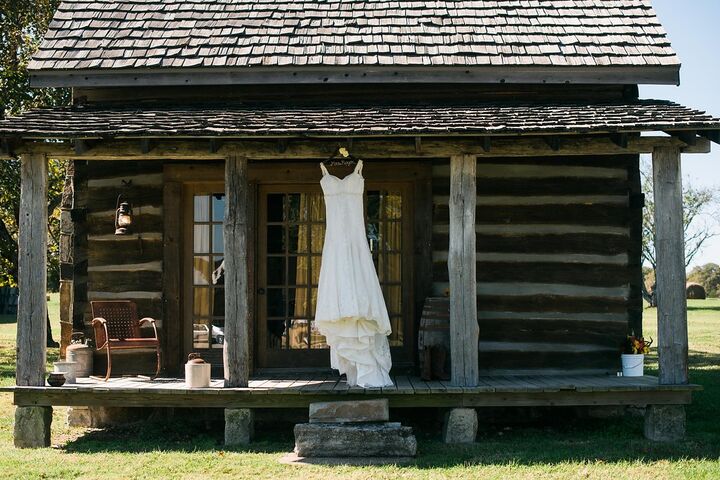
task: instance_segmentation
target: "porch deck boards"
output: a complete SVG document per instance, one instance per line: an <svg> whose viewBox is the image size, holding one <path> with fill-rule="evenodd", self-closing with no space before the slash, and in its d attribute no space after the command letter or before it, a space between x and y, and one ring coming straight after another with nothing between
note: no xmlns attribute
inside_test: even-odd
<svg viewBox="0 0 720 480"><path fill-rule="evenodd" d="M182 378L160 378L153 380L141 377L112 378L107 382L89 378L78 379L78 384L59 387L4 387L0 391L13 392L15 405L80 406L92 405L113 406L276 408L304 408L316 401L380 398L388 398L392 407L442 407L611 405L690 404L692 392L701 388L697 385L659 385L656 376L628 377L573 375L559 376L484 376L477 387L456 387L445 381L424 381L417 377L401 375L394 377L395 385L387 388L371 388L349 387L344 379L327 375L286 375L281 377L265 376L252 378L247 388L222 388L223 380L213 379L209 388L187 389Z"/></svg>

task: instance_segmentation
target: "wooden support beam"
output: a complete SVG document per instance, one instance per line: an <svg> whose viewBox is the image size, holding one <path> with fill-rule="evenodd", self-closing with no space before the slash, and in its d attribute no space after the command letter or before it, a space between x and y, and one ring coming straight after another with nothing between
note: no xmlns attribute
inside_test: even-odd
<svg viewBox="0 0 720 480"><path fill-rule="evenodd" d="M72 141L75 154L80 155L87 153L90 149L90 145L88 141L83 139L75 139Z"/></svg>
<svg viewBox="0 0 720 480"><path fill-rule="evenodd" d="M712 130L708 131L703 131L699 132L700 136L709 140L717 144L720 144L720 130Z"/></svg>
<svg viewBox="0 0 720 480"><path fill-rule="evenodd" d="M479 381L478 349L479 331L477 316L476 275L476 238L475 227L477 158L473 155L459 155L451 157L450 162L449 239L448 265L450 292L450 314L451 382L457 386L476 386Z"/></svg>
<svg viewBox="0 0 720 480"><path fill-rule="evenodd" d="M629 144L629 134L625 133L620 133L616 134L610 135L611 141L619 147L625 149L627 149Z"/></svg>
<svg viewBox="0 0 720 480"><path fill-rule="evenodd" d="M690 146L695 146L697 143L697 131L668 131L664 133L666 133L672 137L676 137L687 145Z"/></svg>
<svg viewBox="0 0 720 480"><path fill-rule="evenodd" d="M556 152L560 150L561 141L559 136L548 136L544 138L548 145L552 151Z"/></svg>
<svg viewBox="0 0 720 480"><path fill-rule="evenodd" d="M19 298L17 318L17 337L16 384L22 386L45 386L46 344L47 330L46 325L47 307L46 298L47 254L47 227L48 223L47 200L47 182L48 166L45 154L21 156L21 190L19 224L18 258L19 266Z"/></svg>
<svg viewBox="0 0 720 480"><path fill-rule="evenodd" d="M226 192L224 228L225 274L224 288L232 294L225 295L225 338L223 355L225 387L248 387L250 367L250 310L248 288L249 283L248 236L249 223L248 218L249 190L248 179L248 163L245 157L230 155L225 160L225 186Z"/></svg>
<svg viewBox="0 0 720 480"><path fill-rule="evenodd" d="M486 137L482 137L482 143L481 145L483 152L487 153L491 151L492 145L492 138L488 136L484 136Z"/></svg>
<svg viewBox="0 0 720 480"><path fill-rule="evenodd" d="M212 154L217 153L219 149L221 144L221 140L215 138L211 138L209 142L209 152Z"/></svg>
<svg viewBox="0 0 720 480"><path fill-rule="evenodd" d="M659 380L661 384L688 384L688 342L686 296L685 286L686 278L684 250L683 209L681 171L681 150L677 147L658 147L653 153L653 171L655 214L655 242L657 266L657 297Z"/></svg>
<svg viewBox="0 0 720 480"><path fill-rule="evenodd" d="M627 149L621 148L605 136L564 136L557 151L552 150L543 137L519 137L492 137L492 151L488 152L484 150L485 143L476 138L460 137L423 137L421 154L416 153L414 137L402 137L385 139L371 138L355 139L352 148L353 155L363 158L394 159L441 158L451 155L471 154L483 157L510 157L572 155L604 155L652 153L656 146L674 146L685 147L682 153L709 153L711 143L706 139L699 139L696 146L689 147L677 138L665 137L630 137ZM141 151L137 139L119 139L98 141L91 150L81 155L76 154L69 143L52 143L41 141L18 144L14 149L16 154L43 153L56 159L87 160L165 160L169 159L186 160L224 160L228 155L239 154L254 160L326 159L337 151L338 140L325 138L292 140L284 153L277 152L277 139L222 139L217 152L208 152L208 138L192 139L153 139L153 150L145 154Z"/></svg>
<svg viewBox="0 0 720 480"><path fill-rule="evenodd" d="M151 142L149 138L143 138L141 139L140 140L140 149L141 153L146 154L150 153L151 147Z"/></svg>

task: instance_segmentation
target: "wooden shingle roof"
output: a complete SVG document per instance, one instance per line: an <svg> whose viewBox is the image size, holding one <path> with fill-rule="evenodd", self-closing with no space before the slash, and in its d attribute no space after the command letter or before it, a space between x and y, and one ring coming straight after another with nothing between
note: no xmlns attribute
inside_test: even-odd
<svg viewBox="0 0 720 480"><path fill-rule="evenodd" d="M42 44L28 66L34 73L65 71L121 71L131 69L218 69L340 67L388 68L563 67L646 67L678 69L679 62L648 0L472 0L466 1L358 0L63 0Z"/></svg>
<svg viewBox="0 0 720 480"><path fill-rule="evenodd" d="M122 107L116 106L85 106L30 110L17 117L9 117L0 121L0 137L45 138L176 137L295 137L406 135L495 135L635 132L661 130L720 130L720 120L702 112L670 102L655 100L594 104L582 103L560 104L504 105L489 104L432 106L333 106L313 107L281 106L263 107L220 105Z"/></svg>

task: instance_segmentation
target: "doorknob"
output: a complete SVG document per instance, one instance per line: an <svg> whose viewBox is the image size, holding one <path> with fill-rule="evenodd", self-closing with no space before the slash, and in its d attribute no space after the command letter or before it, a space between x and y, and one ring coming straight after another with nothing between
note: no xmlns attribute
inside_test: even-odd
<svg viewBox="0 0 720 480"><path fill-rule="evenodd" d="M264 295L266 293L264 288L258 288L257 293L257 294L262 295Z"/></svg>

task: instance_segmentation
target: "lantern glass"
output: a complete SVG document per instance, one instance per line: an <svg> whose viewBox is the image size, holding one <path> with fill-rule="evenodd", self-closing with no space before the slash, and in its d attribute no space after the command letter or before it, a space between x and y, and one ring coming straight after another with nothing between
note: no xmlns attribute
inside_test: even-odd
<svg viewBox="0 0 720 480"><path fill-rule="evenodd" d="M132 223L132 218L129 214L119 213L117 222L119 227L129 227Z"/></svg>

